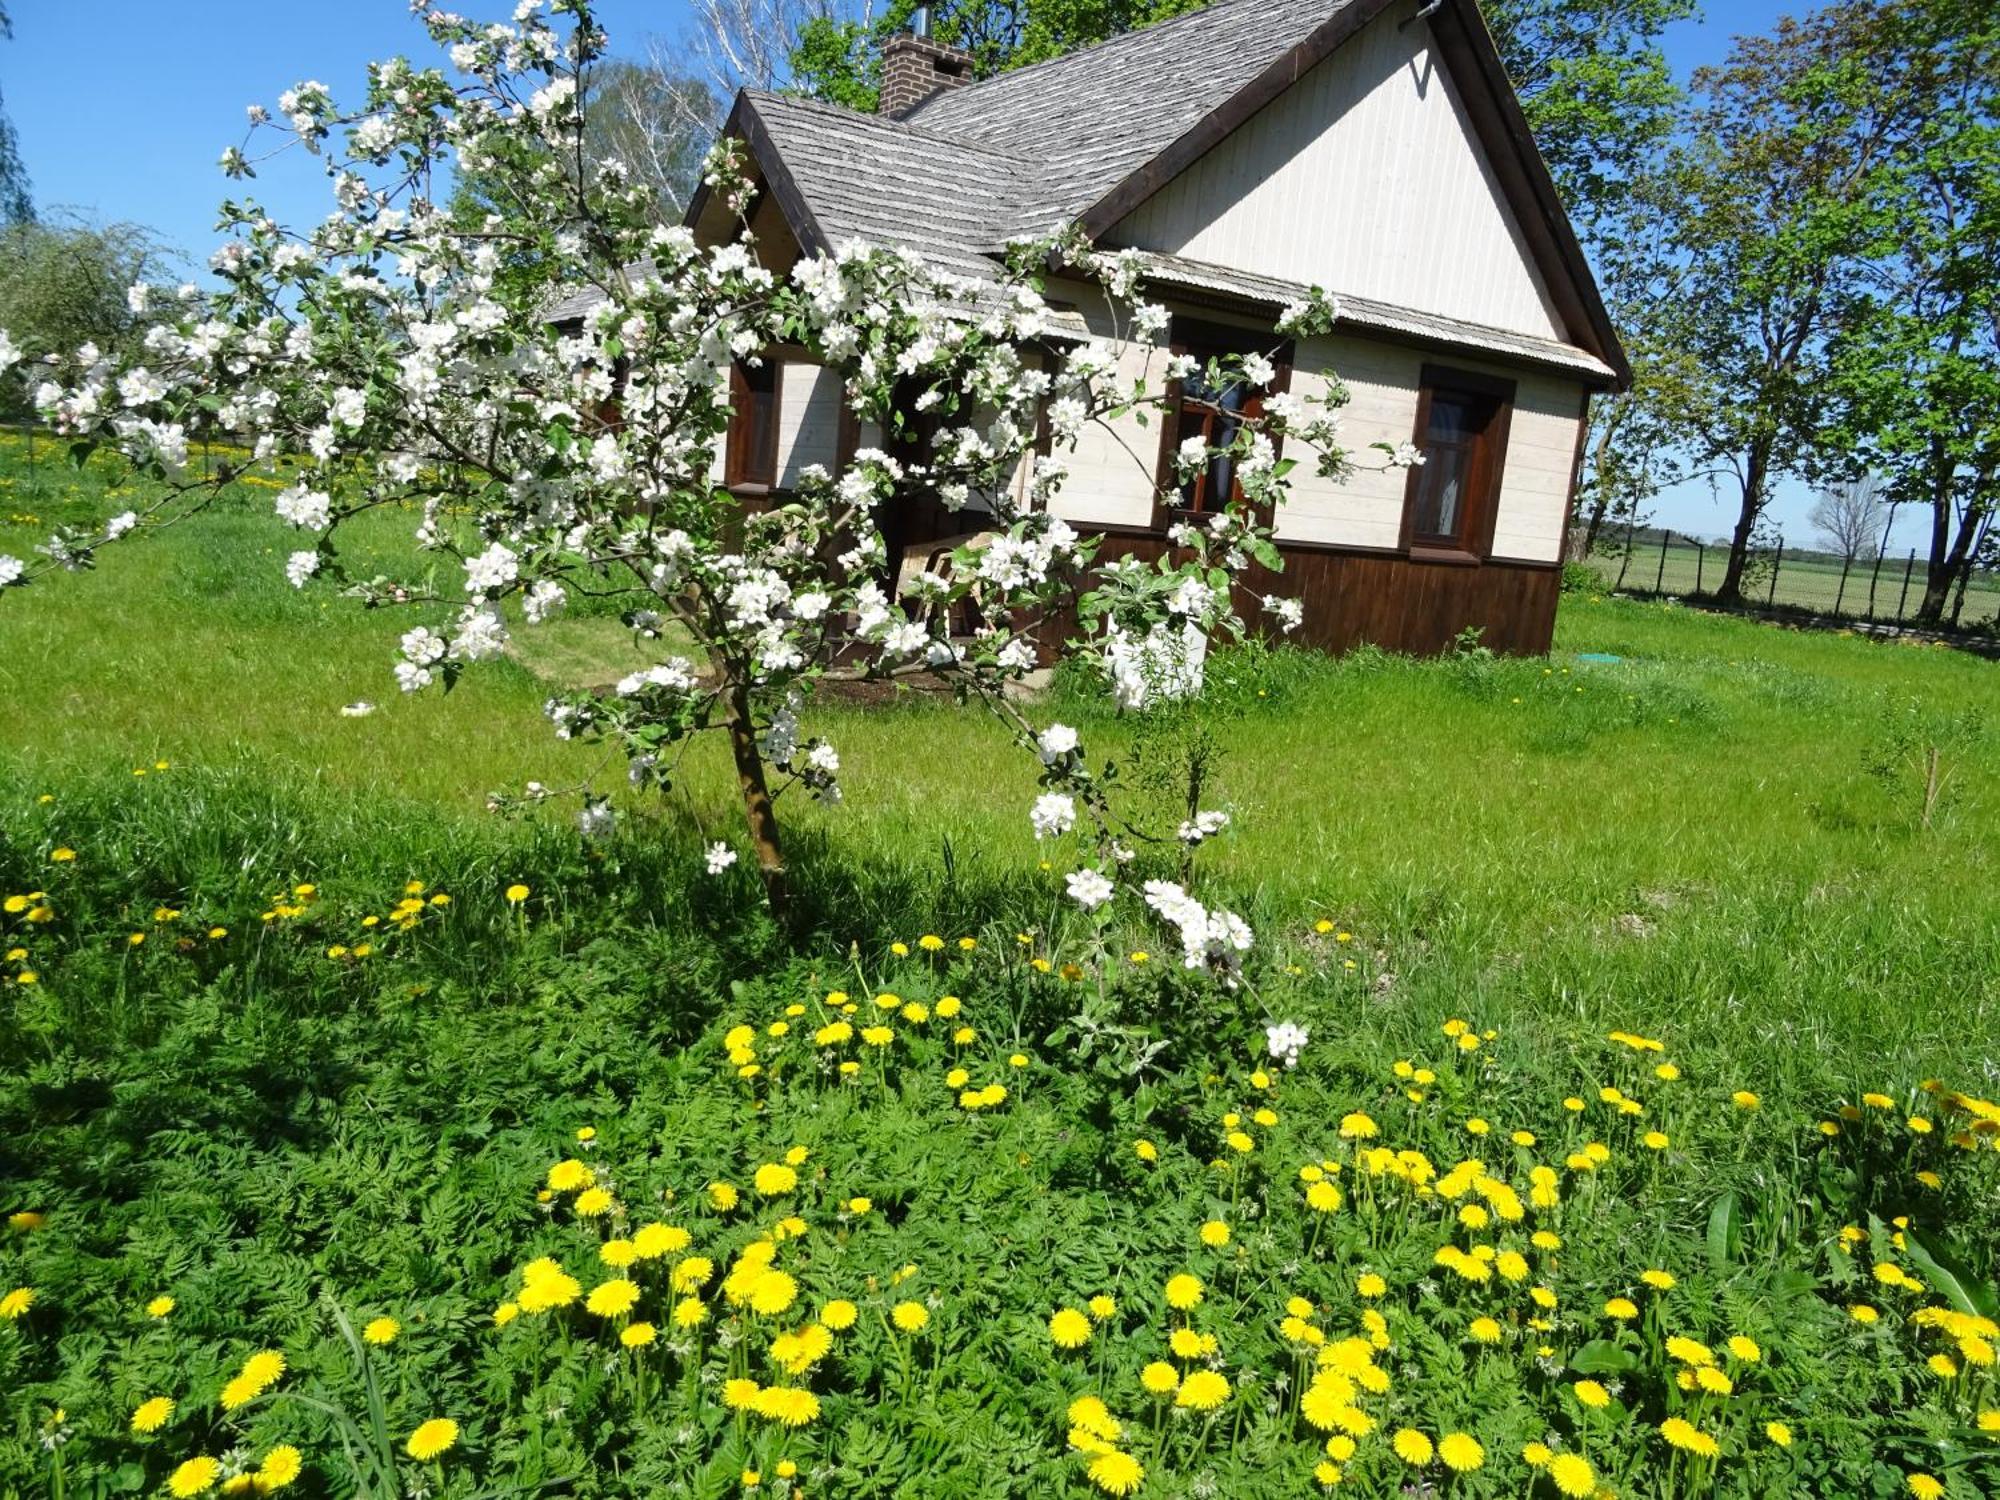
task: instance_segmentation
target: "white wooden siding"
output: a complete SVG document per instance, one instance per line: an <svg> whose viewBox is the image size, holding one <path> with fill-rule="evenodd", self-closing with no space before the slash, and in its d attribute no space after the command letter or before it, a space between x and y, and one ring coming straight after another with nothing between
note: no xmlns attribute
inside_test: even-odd
<svg viewBox="0 0 2000 1500"><path fill-rule="evenodd" d="M1431 50L1428 24L1401 27L1406 8L1392 7L1114 228L1106 240L1324 287L1334 291L1542 337L1567 338L1459 98Z"/></svg>
<svg viewBox="0 0 2000 1500"><path fill-rule="evenodd" d="M1428 362L1501 376L1517 382L1491 547L1494 558L1550 562L1558 560L1569 495L1583 388L1577 382L1491 363L1346 336L1306 339L1297 352L1292 388L1301 398L1320 395L1326 387L1322 371L1330 368L1347 386L1352 400L1339 413L1341 438L1357 461L1357 472L1338 482L1312 473L1312 454L1302 447L1287 454L1298 459L1287 500L1275 518L1279 540L1386 549L1399 547L1408 471L1383 469L1384 455L1367 447L1374 442L1400 443L1413 440L1422 366Z"/></svg>
<svg viewBox="0 0 2000 1500"><path fill-rule="evenodd" d="M1068 476L1051 502L1050 510L1083 530L1093 526L1149 527L1152 523L1160 428L1157 412L1149 412L1145 424L1135 411L1110 423L1086 423L1072 451L1057 444L1052 453L1068 465ZM1155 395L1165 386L1164 366L1169 354L1164 333L1157 345L1131 340L1122 347L1115 382L1126 389L1142 374ZM1114 325L1101 297L1077 283L1055 283L1048 293L1053 299L1074 300L1092 335L1111 339Z"/></svg>
<svg viewBox="0 0 2000 1500"><path fill-rule="evenodd" d="M776 466L777 488L795 488L802 470L815 463L832 474L836 464L843 388L838 374L810 361L789 359L780 366Z"/></svg>

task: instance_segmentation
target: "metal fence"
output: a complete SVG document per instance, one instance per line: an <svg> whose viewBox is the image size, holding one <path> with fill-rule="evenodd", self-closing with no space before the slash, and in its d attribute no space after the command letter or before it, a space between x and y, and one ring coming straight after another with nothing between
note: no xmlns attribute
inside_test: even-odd
<svg viewBox="0 0 2000 1500"><path fill-rule="evenodd" d="M1847 560L1820 551L1788 550L1783 542L1752 554L1743 582L1743 598L1751 605L1802 610L1821 615L1891 623L1913 620L1924 595L1926 568L1916 551ZM1595 555L1588 562L1612 587L1625 592L1666 597L1691 597L1711 593L1720 585L1728 560L1728 548L1668 531L1656 538L1642 535L1615 552ZM1968 581L1961 606L1955 592L1946 604L1945 619L1965 629L2000 621L2000 573L1975 569Z"/></svg>

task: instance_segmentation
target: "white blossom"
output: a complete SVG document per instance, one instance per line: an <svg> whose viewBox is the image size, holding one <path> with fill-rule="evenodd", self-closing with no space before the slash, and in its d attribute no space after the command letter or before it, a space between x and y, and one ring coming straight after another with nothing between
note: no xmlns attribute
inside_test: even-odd
<svg viewBox="0 0 2000 1500"><path fill-rule="evenodd" d="M108 540L115 540L127 534L139 525L139 517L135 511L127 510L109 519L105 524L105 535Z"/></svg>
<svg viewBox="0 0 2000 1500"><path fill-rule="evenodd" d="M1045 765L1051 765L1076 751L1080 743L1078 733L1072 726L1054 722L1037 736L1037 747L1040 758Z"/></svg>
<svg viewBox="0 0 2000 1500"><path fill-rule="evenodd" d="M737 862L738 854L726 843L719 840L708 845L705 860L707 873L712 876L720 875Z"/></svg>
<svg viewBox="0 0 2000 1500"><path fill-rule="evenodd" d="M275 498L275 509L278 516L303 529L322 530L330 523L331 497L324 492L312 490L303 485L296 485L279 493Z"/></svg>
<svg viewBox="0 0 2000 1500"><path fill-rule="evenodd" d="M1309 1028L1292 1022L1286 1022L1266 1026L1267 1054L1289 1070L1296 1067L1301 1053L1309 1041Z"/></svg>
<svg viewBox="0 0 2000 1500"><path fill-rule="evenodd" d="M285 570L287 579L294 588L303 588L305 584L319 569L321 560L317 550L296 550L289 555Z"/></svg>
<svg viewBox="0 0 2000 1500"><path fill-rule="evenodd" d="M1093 867L1070 873L1066 878L1068 894L1086 911L1094 911L1112 899L1114 892L1113 883Z"/></svg>
<svg viewBox="0 0 2000 1500"><path fill-rule="evenodd" d="M25 565L20 558L10 555L0 554L0 589L19 583L25 573Z"/></svg>
<svg viewBox="0 0 2000 1500"><path fill-rule="evenodd" d="M1038 797L1031 810L1030 820L1037 840L1067 834L1075 825L1077 815L1074 800L1069 794L1051 792Z"/></svg>

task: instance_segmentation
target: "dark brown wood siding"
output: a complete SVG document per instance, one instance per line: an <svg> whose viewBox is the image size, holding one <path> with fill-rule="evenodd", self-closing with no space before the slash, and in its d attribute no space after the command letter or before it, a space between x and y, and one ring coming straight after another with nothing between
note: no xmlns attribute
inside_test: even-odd
<svg viewBox="0 0 2000 1500"><path fill-rule="evenodd" d="M1559 566L1491 559L1474 564L1415 561L1397 554L1339 550L1280 543L1286 569L1279 575L1254 567L1242 580L1236 607L1248 623L1270 622L1260 603L1265 593L1298 598L1304 605L1304 623L1285 640L1340 653L1365 643L1416 656L1440 654L1469 626L1481 629L1481 645L1508 655L1540 655L1551 647L1561 576ZM1127 554L1150 562L1165 550L1164 538L1134 534L1108 536L1099 556L1105 561ZM1052 644L1075 629L1072 624L1051 622L1043 637Z"/></svg>

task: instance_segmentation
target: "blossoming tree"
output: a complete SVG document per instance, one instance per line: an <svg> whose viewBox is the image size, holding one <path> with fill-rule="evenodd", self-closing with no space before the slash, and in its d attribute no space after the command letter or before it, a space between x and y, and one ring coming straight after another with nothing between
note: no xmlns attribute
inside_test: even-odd
<svg viewBox="0 0 2000 1500"><path fill-rule="evenodd" d="M652 662L606 691L561 693L546 706L557 734L616 743L636 785L666 787L688 744L709 731L727 738L753 851L774 904L783 903L783 851L773 802L789 788L837 801L840 755L801 721L815 681L837 662L876 676L931 672L999 714L1042 767L1030 822L1038 839L1083 834L1095 854L1067 883L1086 910L1106 903L1134 838L1070 727L1035 724L1007 688L1038 663L1037 625L1063 611L1084 633L1074 642L1128 708L1197 690L1206 642L1242 633L1235 580L1254 562L1280 566L1265 525L1296 458L1278 459L1278 438L1309 447L1325 473L1349 467L1333 422L1340 389L1312 403L1278 395L1217 449L1194 437L1177 454L1184 476L1229 451L1241 493L1203 529L1180 526L1160 561L1097 563L1098 544L1053 513L1069 450L1085 426L1157 401L1194 363L1157 354L1138 378L1119 374L1124 341L1152 342L1167 314L1136 299L1136 266L1076 241L1020 247L991 282L955 279L893 250L854 246L773 272L749 226L755 188L729 142L712 153L707 180L741 226L729 243L699 245L631 172L581 151L585 106L607 43L587 0L525 0L502 25L419 8L442 65L375 64L362 106L343 112L318 82L293 87L222 160L232 178L254 177L262 140L324 159L336 210L310 229L287 229L247 199L225 203L215 291L131 289L151 321L140 354L119 362L90 345L27 369L37 409L81 453L110 444L150 482L147 504L94 529L58 528L34 564L0 556L0 589L89 564L102 545L188 516L242 471L191 466L190 443L214 436L248 445L250 466L286 476L275 510L303 534L285 567L292 583L415 611L393 670L405 692L443 686L582 595L613 599ZM715 456L729 420L729 368L782 340L839 370L855 417L888 434L909 418L896 399L915 388L936 432L921 462L862 447L839 474L811 470L782 504L752 515L718 482ZM981 513L984 538L898 591L876 518L918 491ZM1150 882L1146 898L1182 935L1189 966L1232 961L1250 933L1169 882ZM406 573L357 577L338 550L343 523L384 506L417 514ZM1117 316L1118 337L1063 340L1037 287L1051 261L1100 283ZM1250 354L1202 371L1213 385L1269 380L1268 361ZM1319 296L1282 319L1287 334L1330 327L1334 306ZM611 818L608 794L580 786L585 832ZM452 211L439 197L451 182L477 182L481 209ZM971 599L985 625L954 638L952 606ZM1220 829L1220 814L1199 814L1180 833L1192 843ZM1261 601L1284 629L1299 623L1296 601ZM580 318L551 316L580 290L592 293ZM0 332L0 369L20 358ZM1034 452L1044 420L1052 452Z"/></svg>

